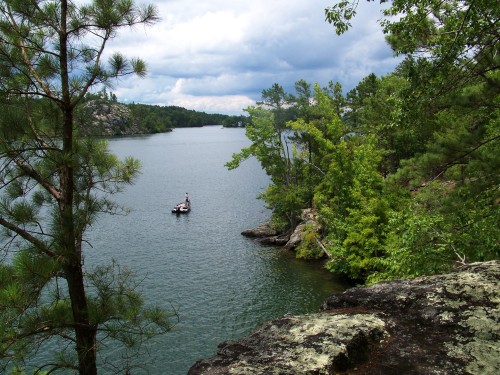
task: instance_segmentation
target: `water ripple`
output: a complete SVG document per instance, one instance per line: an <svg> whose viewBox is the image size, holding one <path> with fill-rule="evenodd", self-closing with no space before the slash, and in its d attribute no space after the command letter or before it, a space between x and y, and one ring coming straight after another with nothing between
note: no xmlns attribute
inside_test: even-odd
<svg viewBox="0 0 500 375"><path fill-rule="evenodd" d="M243 336L263 322L288 313L303 313L316 311L328 294L344 287L318 265L298 261L288 252L258 245L253 241L241 236L240 232L267 219L269 213L256 197L267 184L267 178L255 160L248 160L237 170L227 171L223 165L230 160L232 154L248 144L242 129L222 129L218 126L187 129L177 129L172 133L143 137L115 139L110 142L111 150L121 157L133 156L141 160L143 167L139 181L116 199L134 210L126 217L102 217L88 236L94 248L86 250L86 266L90 267L107 262L113 258L133 269L143 281L141 287L146 303L178 308L180 320L174 331L156 340L149 350L157 360L148 366L148 374L184 374L197 359L215 354L216 346L222 341ZM172 206L182 200L186 191L190 192L193 208L188 215L175 215L170 212Z"/></svg>

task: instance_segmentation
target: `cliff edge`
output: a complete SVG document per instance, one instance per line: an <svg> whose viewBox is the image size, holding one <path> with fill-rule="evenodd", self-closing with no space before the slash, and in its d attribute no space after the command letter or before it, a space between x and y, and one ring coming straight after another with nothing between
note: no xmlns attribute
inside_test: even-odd
<svg viewBox="0 0 500 375"><path fill-rule="evenodd" d="M352 288L341 294L331 296L324 304L321 312L302 316L286 316L263 325L253 333L239 340L225 342L219 345L217 354L212 358L198 361L189 371L188 375L245 374L382 374L386 375L395 374L500 374L500 345L499 341L500 299L499 285L500 273L500 261L467 264L448 274L385 282L368 287Z"/></svg>

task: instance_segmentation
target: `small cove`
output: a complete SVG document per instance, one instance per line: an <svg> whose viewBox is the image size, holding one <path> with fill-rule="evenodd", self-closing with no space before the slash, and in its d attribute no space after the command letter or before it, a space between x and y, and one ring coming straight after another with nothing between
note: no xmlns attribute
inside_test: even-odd
<svg viewBox="0 0 500 375"><path fill-rule="evenodd" d="M114 258L121 265L130 267L142 281L141 290L146 304L157 304L168 309L175 307L178 311L180 320L173 331L155 340L149 348L153 360L144 357L145 374L184 374L196 360L214 355L218 343L243 336L260 324L288 313L299 314L317 311L326 297L334 292L343 290L344 286L318 264L295 260L293 253L272 247L263 246L240 235L241 231L252 227L266 220L270 213L256 197L268 185L268 179L256 160L246 160L238 170L228 171L224 166L233 154L249 144L242 129L224 129L218 126L199 128L181 128L169 133L138 137L116 138L110 140L110 150L121 158L133 156L142 162L141 174L135 184L116 196L115 200L132 210L128 216L101 216L86 237L92 246L85 250L85 263L87 267L108 263ZM185 192L189 192L192 204L192 212L182 215L171 214L170 209L184 198Z"/></svg>

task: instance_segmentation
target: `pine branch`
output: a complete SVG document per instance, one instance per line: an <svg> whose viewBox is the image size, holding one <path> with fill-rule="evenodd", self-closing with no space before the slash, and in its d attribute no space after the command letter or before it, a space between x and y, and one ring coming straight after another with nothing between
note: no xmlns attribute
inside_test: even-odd
<svg viewBox="0 0 500 375"><path fill-rule="evenodd" d="M437 179L442 175L450 168L455 165L460 164L465 164L462 162L463 163L458 162L463 159L477 150L481 147L487 144L500 138L500 135L497 135L484 141L480 143L476 146L453 160L447 163L443 166L441 171L434 177L430 180L431 182L436 180Z"/></svg>
<svg viewBox="0 0 500 375"><path fill-rule="evenodd" d="M22 41L22 38L16 46L20 49L23 57L25 66L27 67L30 73L35 80L40 86L45 94L54 101L58 101L57 97L52 91L49 86L46 85L38 74L36 70L31 62L29 58L26 50L28 49ZM19 27L14 17L10 11L9 11L7 15L8 16L12 26L14 26L19 35Z"/></svg>
<svg viewBox="0 0 500 375"><path fill-rule="evenodd" d="M57 200L60 201L62 198L61 192L53 185L51 184L45 179L36 171L32 167L28 165L16 155L11 151L6 153L23 172L28 176L32 178L36 181L48 192Z"/></svg>
<svg viewBox="0 0 500 375"><path fill-rule="evenodd" d="M35 246L40 251L54 259L58 258L60 256L54 252L47 244L34 236L27 231L12 223L6 220L2 217L0 217L0 225L12 231L17 234L21 237Z"/></svg>

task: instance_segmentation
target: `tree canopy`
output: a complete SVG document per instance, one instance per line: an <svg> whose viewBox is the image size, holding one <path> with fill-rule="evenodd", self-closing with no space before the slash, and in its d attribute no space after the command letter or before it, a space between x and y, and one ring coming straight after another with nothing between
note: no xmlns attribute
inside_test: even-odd
<svg viewBox="0 0 500 375"><path fill-rule="evenodd" d="M157 308L145 307L130 272L116 264L102 266L92 269L85 268L85 256L92 256L92 252L84 253L85 233L100 213L116 214L124 211L110 197L134 181L140 166L138 161L130 158L121 161L107 151L106 141L84 137L82 130L90 124L85 117L76 116L86 94L93 88L110 84L112 79L133 74L144 77L147 65L139 58L127 58L117 52L104 62L104 50L120 29L140 24L149 25L158 21L157 9L148 5L139 7L129 0L96 0L84 4L66 0L4 0L0 4L0 144L0 309L0 371L39 371L73 370L81 374L96 374L98 365L102 366L97 354L100 343L119 343L124 351L119 363L127 372L133 365L126 348L137 350L136 345L148 337L165 332L171 327L167 313ZM47 345L57 348L53 357L45 361L30 361L31 357Z"/></svg>
<svg viewBox="0 0 500 375"><path fill-rule="evenodd" d="M263 100L247 110L251 118L246 133L253 144L233 157L230 167L237 166L245 157L256 156L270 176L272 183L262 197L273 210L274 222L287 223L291 230L296 222L288 219L292 211L296 218L301 209L311 207L317 210L321 219L322 230L303 236L309 250L300 249L297 256L316 257L325 249L331 255L327 267L362 283L443 271L457 263L498 259L500 251L500 86L498 25L500 9L493 1L448 0L442 1L395 0L383 12L381 25L393 50L406 58L393 72L383 77L370 74L344 96L339 83L330 83L328 87L313 86L302 80L297 82L295 96L278 90L278 84L263 92ZM326 18L340 34L349 30L358 5L358 0L340 2L325 10ZM280 92L279 100L269 100L271 92Z"/></svg>

